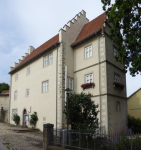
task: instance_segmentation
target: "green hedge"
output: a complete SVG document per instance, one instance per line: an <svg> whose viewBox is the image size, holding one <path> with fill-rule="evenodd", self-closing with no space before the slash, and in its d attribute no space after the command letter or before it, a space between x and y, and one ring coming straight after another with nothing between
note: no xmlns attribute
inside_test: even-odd
<svg viewBox="0 0 141 150"><path fill-rule="evenodd" d="M141 119L140 118L136 118L132 116L128 115L128 128L129 128L135 133L141 133Z"/></svg>

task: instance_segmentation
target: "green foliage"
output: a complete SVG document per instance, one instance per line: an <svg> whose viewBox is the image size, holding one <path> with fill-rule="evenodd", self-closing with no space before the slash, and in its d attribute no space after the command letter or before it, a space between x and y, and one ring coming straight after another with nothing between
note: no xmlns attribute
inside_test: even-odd
<svg viewBox="0 0 141 150"><path fill-rule="evenodd" d="M141 133L141 119L140 118L136 118L132 116L128 115L128 128L131 128L134 133Z"/></svg>
<svg viewBox="0 0 141 150"><path fill-rule="evenodd" d="M18 125L20 120L20 118L16 113L16 116L15 114L13 118L12 118L16 125Z"/></svg>
<svg viewBox="0 0 141 150"><path fill-rule="evenodd" d="M32 126L35 127L38 120L37 112L33 112L35 113L31 115L31 117L30 121L29 121Z"/></svg>
<svg viewBox="0 0 141 150"><path fill-rule="evenodd" d="M9 85L5 83L1 83L0 86L0 93L4 90L9 90Z"/></svg>
<svg viewBox="0 0 141 150"><path fill-rule="evenodd" d="M109 17L108 21L112 23L113 23L114 27L111 28L110 33L110 34L112 41L118 45L118 49L117 50L118 54L115 56L116 60L120 62L125 65L124 71L127 72L127 68L129 67L130 74L133 76L135 76L135 74L141 73L141 26L141 1L137 0L116 0L114 4L111 7L111 0L101 0L101 1L103 4L103 10L107 10L107 15L108 13Z"/></svg>
<svg viewBox="0 0 141 150"><path fill-rule="evenodd" d="M68 113L67 112L67 101L65 107L64 114L66 115L66 119L68 114L68 117L68 124L72 126L70 127L73 129L80 129L82 130L87 129L91 129L91 130L95 129L98 125L98 120L97 116L99 111L95 110L98 108L98 105L95 105L93 101L91 99L92 95L89 93L90 94L86 94L82 92L79 94L74 93L70 93L69 97L68 108Z"/></svg>

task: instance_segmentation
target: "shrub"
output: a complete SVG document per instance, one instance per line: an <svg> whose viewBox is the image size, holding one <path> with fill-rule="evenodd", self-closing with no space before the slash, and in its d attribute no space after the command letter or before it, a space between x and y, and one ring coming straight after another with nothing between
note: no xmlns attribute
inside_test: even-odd
<svg viewBox="0 0 141 150"><path fill-rule="evenodd" d="M34 112L31 116L31 117L30 121L29 121L33 128L35 127L38 120L37 112Z"/></svg>
<svg viewBox="0 0 141 150"><path fill-rule="evenodd" d="M18 125L20 120L20 118L17 114L12 117L14 118L12 118L16 125Z"/></svg>
<svg viewBox="0 0 141 150"><path fill-rule="evenodd" d="M128 128L132 128L130 129L135 133L141 133L141 119L140 118L136 118L132 116L128 115Z"/></svg>
<svg viewBox="0 0 141 150"><path fill-rule="evenodd" d="M68 113L67 110L67 102L66 100L66 105L64 111L62 112L66 115L66 119L68 114L68 124L71 125L71 129L79 129L84 130L88 129L91 130L95 130L98 126L98 120L97 116L99 112L99 110L97 110L98 106L91 99L93 95L89 94L91 93L86 94L82 92L80 94L78 93L70 93L68 103Z"/></svg>

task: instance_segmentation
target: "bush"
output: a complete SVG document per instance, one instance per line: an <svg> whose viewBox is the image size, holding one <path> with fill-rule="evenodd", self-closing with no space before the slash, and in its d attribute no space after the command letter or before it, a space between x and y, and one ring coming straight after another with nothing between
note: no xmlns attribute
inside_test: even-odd
<svg viewBox="0 0 141 150"><path fill-rule="evenodd" d="M31 115L31 117L30 121L29 121L33 128L35 127L38 120L37 112L33 112L35 113Z"/></svg>
<svg viewBox="0 0 141 150"><path fill-rule="evenodd" d="M136 118L132 116L128 115L128 128L132 128L130 129L135 133L141 133L141 119L140 118Z"/></svg>
<svg viewBox="0 0 141 150"><path fill-rule="evenodd" d="M18 125L20 120L20 118L16 113L16 116L15 114L13 118L12 118L16 125Z"/></svg>
<svg viewBox="0 0 141 150"><path fill-rule="evenodd" d="M68 103L68 113L67 110L67 100L66 103L65 108L63 112L66 116L66 119L68 115L68 124L71 125L71 129L79 130L78 129L84 130L88 129L91 130L95 130L98 126L98 120L97 116L99 112L99 110L97 110L98 106L98 105L95 104L93 100L91 100L91 99L93 95L89 94L91 93L86 94L82 92L80 94L78 93L70 93Z"/></svg>

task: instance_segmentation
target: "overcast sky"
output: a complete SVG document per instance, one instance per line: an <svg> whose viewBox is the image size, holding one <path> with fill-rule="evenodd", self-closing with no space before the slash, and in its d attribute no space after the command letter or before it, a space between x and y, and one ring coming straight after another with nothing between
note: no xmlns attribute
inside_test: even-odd
<svg viewBox="0 0 141 150"><path fill-rule="evenodd" d="M58 33L59 30L70 20L78 13L82 10L85 10L87 18L91 21L96 17L103 13L101 0L0 0L0 83L4 82L9 84L10 80L10 75L8 74L10 66L14 66L14 62L18 62L18 58L19 60L27 52L30 45L36 48ZM141 87L141 74L135 77L131 77L127 72L126 78L127 86L127 96L131 95L134 92ZM114 0L111 1L114 2Z"/></svg>

